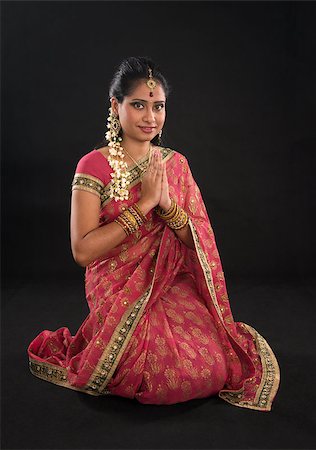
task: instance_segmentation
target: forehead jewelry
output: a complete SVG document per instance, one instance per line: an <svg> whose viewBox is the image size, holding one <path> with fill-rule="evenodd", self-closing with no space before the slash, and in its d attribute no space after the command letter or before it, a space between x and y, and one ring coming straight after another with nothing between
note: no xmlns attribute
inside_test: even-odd
<svg viewBox="0 0 316 450"><path fill-rule="evenodd" d="M149 66L148 69L149 74L148 76L149 78L146 83L150 90L150 94L149 92L150 97L153 97L153 90L156 86L157 85L154 79L153 78L152 74L152 70Z"/></svg>

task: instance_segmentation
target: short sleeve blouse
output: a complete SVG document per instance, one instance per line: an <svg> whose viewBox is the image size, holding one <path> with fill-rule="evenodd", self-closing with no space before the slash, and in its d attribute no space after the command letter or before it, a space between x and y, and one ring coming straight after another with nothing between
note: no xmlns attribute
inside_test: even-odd
<svg viewBox="0 0 316 450"><path fill-rule="evenodd" d="M98 196L101 201L105 186L110 182L111 178L110 174L111 170L110 166L105 156L99 151L95 149L82 157L78 162L72 184L72 190L84 190L92 193Z"/></svg>

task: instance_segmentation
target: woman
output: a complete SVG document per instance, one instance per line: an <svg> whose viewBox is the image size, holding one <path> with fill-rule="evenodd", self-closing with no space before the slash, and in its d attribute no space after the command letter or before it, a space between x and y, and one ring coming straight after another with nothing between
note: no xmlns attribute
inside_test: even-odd
<svg viewBox="0 0 316 450"><path fill-rule="evenodd" d="M110 113L105 145L91 151L79 161L74 178L71 211L71 236L72 252L77 263L86 268L86 294L90 312L74 337L65 326L54 332L45 330L34 339L28 349L31 370L34 375L51 382L94 395L112 394L137 399L140 403L169 404L216 395L237 406L269 412L279 384L279 367L273 352L263 337L250 326L233 320L221 264L213 232L200 191L193 177L186 157L179 152L157 145L165 120L165 107L169 89L166 80L151 59L131 57L122 62L110 86Z"/></svg>

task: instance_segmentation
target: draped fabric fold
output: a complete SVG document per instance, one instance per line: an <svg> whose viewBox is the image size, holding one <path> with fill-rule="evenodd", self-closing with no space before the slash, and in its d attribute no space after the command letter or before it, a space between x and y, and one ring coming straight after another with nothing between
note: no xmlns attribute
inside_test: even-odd
<svg viewBox="0 0 316 450"><path fill-rule="evenodd" d="M168 148L161 148L162 156L166 163L170 195L189 215L189 225L195 244L194 250L187 247L153 210L148 213L148 221L105 256L91 263L86 270L86 295L90 312L73 337L66 326L54 331L45 330L32 341L28 349L31 372L38 377L57 384L94 395L118 395L136 399L143 403L168 404L216 395L233 405L269 412L279 385L280 374L276 357L265 339L249 325L234 321L230 307L223 271L213 231L201 193L194 179L185 155ZM110 167L102 155L94 149L77 166L72 189L82 189L100 197L100 227L112 221L127 207L139 200L141 187L137 165L130 169L132 176L129 200L116 202L108 197Z"/></svg>

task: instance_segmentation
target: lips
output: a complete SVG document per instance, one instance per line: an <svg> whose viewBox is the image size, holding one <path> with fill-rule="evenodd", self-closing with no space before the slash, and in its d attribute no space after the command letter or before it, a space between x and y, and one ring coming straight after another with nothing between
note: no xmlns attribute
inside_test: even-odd
<svg viewBox="0 0 316 450"><path fill-rule="evenodd" d="M140 126L139 128L144 132L146 133L150 133L157 127L144 127Z"/></svg>

